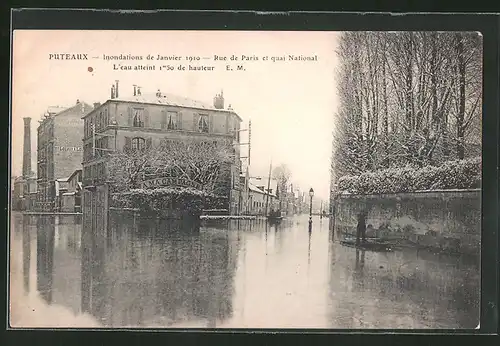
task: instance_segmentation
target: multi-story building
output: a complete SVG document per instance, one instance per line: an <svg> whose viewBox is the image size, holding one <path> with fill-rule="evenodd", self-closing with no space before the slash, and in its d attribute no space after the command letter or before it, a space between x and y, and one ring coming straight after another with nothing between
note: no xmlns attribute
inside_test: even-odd
<svg viewBox="0 0 500 346"><path fill-rule="evenodd" d="M280 210L279 200L276 194L278 184L277 180L258 176L248 176L245 174L240 175L240 186L243 186L240 203L240 213L246 215L266 215L272 210Z"/></svg>
<svg viewBox="0 0 500 346"><path fill-rule="evenodd" d="M56 183L58 179L63 179L68 178L76 169L81 169L82 159L82 139L83 125L82 116L90 112L94 107L84 102L77 101L73 107L66 108L56 107L50 107L44 117L39 123L37 141L37 199L36 208L40 210L56 210Z"/></svg>
<svg viewBox="0 0 500 346"><path fill-rule="evenodd" d="M241 168L239 143L241 118L230 108L224 109L224 99L222 93L214 97L214 105L208 105L201 102L169 94L164 94L159 91L152 94L142 94L140 90L134 86L134 94L129 97L119 97L118 84L111 89L111 98L88 114L84 116L83 163L83 187L103 185L107 179L109 158L106 153L144 147L158 146L165 140L172 140L189 138L202 141L215 142L224 142L232 145L234 158L230 168L230 176L227 180L230 202L228 208L231 214L237 214L239 195L239 177Z"/></svg>

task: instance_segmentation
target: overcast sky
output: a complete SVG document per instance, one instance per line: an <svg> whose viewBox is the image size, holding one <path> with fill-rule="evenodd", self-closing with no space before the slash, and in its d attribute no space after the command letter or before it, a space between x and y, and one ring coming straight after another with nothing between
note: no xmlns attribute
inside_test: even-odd
<svg viewBox="0 0 500 346"><path fill-rule="evenodd" d="M143 93L162 91L211 103L214 95L223 89L226 105L230 104L244 121L243 128L248 127L248 120L252 119L252 175L267 175L271 159L274 166L283 162L289 166L295 186L305 190L313 187L318 197L329 198L329 173L331 146L332 116L336 108L334 71L336 32L263 32L139 31L15 31L13 47L13 84L12 153L13 175L19 175L22 169L23 117L32 117L32 134L33 170L36 170L36 129L39 120L48 106L71 106L79 99L88 103L103 102L108 99L110 86L117 78L120 82L120 97L132 96L134 84L141 85ZM113 62L103 62L103 55L168 55L212 57L216 54L229 57L233 54L241 59L242 55L259 57L259 61L237 62L245 67L246 71L226 71L226 62L213 62L210 58L191 65L215 66L215 71L113 71ZM89 61L67 60L49 60L49 53L87 53ZM272 62L270 58L290 55L318 56L318 61ZM163 65L158 61L121 61L122 64ZM242 133L242 142L247 142L247 134ZM262 56L269 56L269 61L262 61ZM179 62L164 63L178 66Z"/></svg>

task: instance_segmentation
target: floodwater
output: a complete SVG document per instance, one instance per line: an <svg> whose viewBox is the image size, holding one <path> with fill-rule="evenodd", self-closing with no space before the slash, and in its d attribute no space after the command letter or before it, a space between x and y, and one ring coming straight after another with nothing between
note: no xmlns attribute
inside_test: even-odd
<svg viewBox="0 0 500 346"><path fill-rule="evenodd" d="M11 232L11 310L10 321L12 327L195 328L382 328L475 328L479 322L480 271L476 260L408 250L385 253L361 251L339 244L328 228L328 219L313 218L312 232L308 233L307 216L294 216L277 225L270 225L263 221L232 221L217 225L205 225L197 232L182 232L170 223L123 216L110 216L110 228L105 236L83 229L79 217L28 217L13 213Z"/></svg>

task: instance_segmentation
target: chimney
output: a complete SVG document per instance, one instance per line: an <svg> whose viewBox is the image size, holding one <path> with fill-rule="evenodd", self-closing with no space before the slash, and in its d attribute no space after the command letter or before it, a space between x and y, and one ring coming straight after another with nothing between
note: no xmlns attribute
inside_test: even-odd
<svg viewBox="0 0 500 346"><path fill-rule="evenodd" d="M23 118L24 122L24 136L23 159L22 174L25 179L29 177L31 173L31 119L32 118L28 117Z"/></svg>
<svg viewBox="0 0 500 346"><path fill-rule="evenodd" d="M136 96L137 94L137 85L133 85L133 95Z"/></svg>
<svg viewBox="0 0 500 346"><path fill-rule="evenodd" d="M98 108L101 104L100 102L95 102L94 104L93 102L94 109Z"/></svg>
<svg viewBox="0 0 500 346"><path fill-rule="evenodd" d="M80 102L80 100L78 98L76 101L76 104L79 104Z"/></svg>
<svg viewBox="0 0 500 346"><path fill-rule="evenodd" d="M115 85L112 85L111 90L111 99L114 99L115 97Z"/></svg>
<svg viewBox="0 0 500 346"><path fill-rule="evenodd" d="M219 109L224 109L224 102L223 91L221 91L221 93L216 95L214 98L214 108Z"/></svg>
<svg viewBox="0 0 500 346"><path fill-rule="evenodd" d="M140 86L137 86L137 95L141 95L141 93Z"/></svg>
<svg viewBox="0 0 500 346"><path fill-rule="evenodd" d="M158 89L156 95L157 97L161 97L161 93L160 89Z"/></svg>
<svg viewBox="0 0 500 346"><path fill-rule="evenodd" d="M116 84L115 93L115 97L118 98L119 96L119 80L115 80Z"/></svg>

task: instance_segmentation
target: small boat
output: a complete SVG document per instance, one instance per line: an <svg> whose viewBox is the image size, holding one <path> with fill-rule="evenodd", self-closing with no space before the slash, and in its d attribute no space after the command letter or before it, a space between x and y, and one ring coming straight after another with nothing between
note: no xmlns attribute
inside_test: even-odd
<svg viewBox="0 0 500 346"><path fill-rule="evenodd" d="M282 214L281 216L281 211L274 211L272 210L267 217L268 221L273 222L280 222L283 218Z"/></svg>
<svg viewBox="0 0 500 346"><path fill-rule="evenodd" d="M362 241L357 245L356 243L356 239L354 238L346 238L342 240L341 239L340 244L342 245L370 251L389 252L393 251L390 245L384 243L379 241L378 239L374 239Z"/></svg>

